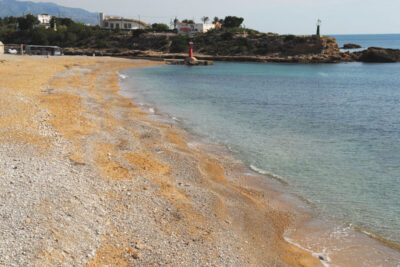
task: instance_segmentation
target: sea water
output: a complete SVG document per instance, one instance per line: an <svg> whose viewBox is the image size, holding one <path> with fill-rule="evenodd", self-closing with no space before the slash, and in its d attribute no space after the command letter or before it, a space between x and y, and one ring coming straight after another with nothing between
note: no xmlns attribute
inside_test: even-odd
<svg viewBox="0 0 400 267"><path fill-rule="evenodd" d="M400 49L400 34L359 34L357 35L332 35L332 37L335 37L340 47L341 47L345 44L351 43L360 45L364 49L371 47L380 47L385 48Z"/></svg>
<svg viewBox="0 0 400 267"><path fill-rule="evenodd" d="M270 174L286 182L291 191L312 203L316 213L326 218L352 225L396 243L400 245L400 64L371 64L355 63L308 65L233 63L217 63L208 67L162 66L132 69L123 72L126 77L122 84L125 89L133 91L140 96L139 100L155 106L159 111L175 117L188 130L212 142L224 145L237 157L254 170L264 174Z"/></svg>

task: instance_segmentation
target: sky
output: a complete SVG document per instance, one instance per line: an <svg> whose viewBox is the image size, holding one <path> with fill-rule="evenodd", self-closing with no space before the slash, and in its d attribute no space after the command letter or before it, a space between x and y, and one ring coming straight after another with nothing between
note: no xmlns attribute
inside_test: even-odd
<svg viewBox="0 0 400 267"><path fill-rule="evenodd" d="M252 28L264 32L271 32L283 34L313 34L316 29L316 22L319 17L322 21L321 30L322 34L360 34L383 33L400 33L400 0L139 0L37 0L33 2L53 2L65 6L82 8L94 12L103 12L107 15L117 15L129 18L138 18L149 23L161 22L169 24L175 16L179 19L194 19L199 22L201 17L206 16L213 18L217 16L221 18L230 15L239 16L245 18L244 25L248 28Z"/></svg>

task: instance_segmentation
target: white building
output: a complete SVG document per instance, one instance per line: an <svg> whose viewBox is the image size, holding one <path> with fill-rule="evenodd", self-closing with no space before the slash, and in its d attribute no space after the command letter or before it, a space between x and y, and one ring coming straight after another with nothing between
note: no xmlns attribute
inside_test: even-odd
<svg viewBox="0 0 400 267"><path fill-rule="evenodd" d="M37 16L38 21L39 19L40 24L49 24L52 17L51 15L47 14L40 14L38 15Z"/></svg>
<svg viewBox="0 0 400 267"><path fill-rule="evenodd" d="M204 33L210 30L222 27L218 24L208 24L200 23L192 24L182 23L178 23L177 25L177 29L179 34L187 34Z"/></svg>
<svg viewBox="0 0 400 267"><path fill-rule="evenodd" d="M128 19L120 17L111 17L113 16L104 17L104 13L100 13L99 15L100 21L100 27L104 29L112 29L131 30L142 29L148 27L149 25L145 22L134 19Z"/></svg>
<svg viewBox="0 0 400 267"><path fill-rule="evenodd" d="M4 45L0 40L0 55L4 54Z"/></svg>

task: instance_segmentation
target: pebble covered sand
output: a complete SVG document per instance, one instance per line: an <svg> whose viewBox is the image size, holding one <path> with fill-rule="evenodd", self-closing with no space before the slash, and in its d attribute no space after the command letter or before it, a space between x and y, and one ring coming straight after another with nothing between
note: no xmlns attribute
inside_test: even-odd
<svg viewBox="0 0 400 267"><path fill-rule="evenodd" d="M0 66L0 266L321 266L321 261L284 241L283 234L291 222L294 215L268 204L266 193L247 187L234 174L235 163L225 155L209 153L187 144L190 136L172 124L153 120L129 100L118 94L118 69L161 64L148 61L110 58L66 57L55 58L22 56L1 56Z"/></svg>

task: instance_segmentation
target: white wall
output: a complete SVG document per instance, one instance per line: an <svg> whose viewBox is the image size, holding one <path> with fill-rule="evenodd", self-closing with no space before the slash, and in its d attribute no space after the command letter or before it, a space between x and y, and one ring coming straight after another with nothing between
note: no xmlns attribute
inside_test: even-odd
<svg viewBox="0 0 400 267"><path fill-rule="evenodd" d="M119 25L119 29L124 30L132 30L141 28L142 29L147 27L136 22L128 21L120 20L122 21L109 21L105 20L102 26L104 28L108 29L118 29L117 26L118 25ZM125 28L125 24L127 24L128 28ZM113 28L111 26L111 24L113 24ZM129 26L130 23L130 28Z"/></svg>
<svg viewBox="0 0 400 267"><path fill-rule="evenodd" d="M204 24L200 23L194 24L184 24L182 23L177 25L178 33L185 34L191 34L201 32L201 33L206 32L210 30L215 28L215 24ZM183 29L188 29L186 28L190 28L190 31L188 32Z"/></svg>
<svg viewBox="0 0 400 267"><path fill-rule="evenodd" d="M38 15L37 17L41 24L46 24L50 23L51 17L53 16L42 14Z"/></svg>

